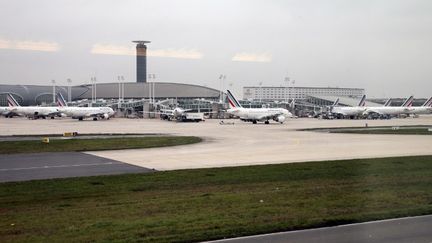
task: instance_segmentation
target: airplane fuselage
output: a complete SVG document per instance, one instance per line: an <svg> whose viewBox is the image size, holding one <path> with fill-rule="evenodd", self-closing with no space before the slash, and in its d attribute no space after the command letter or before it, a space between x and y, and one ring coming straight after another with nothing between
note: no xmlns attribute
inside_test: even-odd
<svg viewBox="0 0 432 243"><path fill-rule="evenodd" d="M411 107L411 110L407 113L412 114L431 114L432 112L432 107L418 106L420 107Z"/></svg>
<svg viewBox="0 0 432 243"><path fill-rule="evenodd" d="M332 113L340 114L346 116L354 116L363 114L363 113L366 109L366 107L362 107L359 106L355 107L335 107L332 109Z"/></svg>
<svg viewBox="0 0 432 243"><path fill-rule="evenodd" d="M406 114L410 113L413 109L410 107L367 107L365 111L365 113L376 113L384 115L393 115Z"/></svg>
<svg viewBox="0 0 432 243"><path fill-rule="evenodd" d="M227 110L228 113L235 116L239 117L241 120L248 121L268 121L271 119L277 120L277 121L282 123L287 117L292 117L292 115L288 110L281 108L232 108Z"/></svg>
<svg viewBox="0 0 432 243"><path fill-rule="evenodd" d="M54 107L50 107L30 106L17 106L15 107L8 107L9 111L18 114L18 115L38 117L45 117L49 116L53 117L57 115L59 111L58 108Z"/></svg>
<svg viewBox="0 0 432 243"><path fill-rule="evenodd" d="M75 118L81 119L89 117L91 117L98 118L96 117L106 118L106 119L114 115L114 112L112 108L108 107L63 107L59 108L60 112L65 114L68 116Z"/></svg>

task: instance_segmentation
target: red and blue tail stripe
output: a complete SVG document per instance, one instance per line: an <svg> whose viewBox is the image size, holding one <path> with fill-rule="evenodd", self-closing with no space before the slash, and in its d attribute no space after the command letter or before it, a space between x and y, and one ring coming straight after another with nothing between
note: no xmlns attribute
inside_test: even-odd
<svg viewBox="0 0 432 243"><path fill-rule="evenodd" d="M358 106L363 107L365 106L366 102L366 95L363 95L362 98L359 103Z"/></svg>
<svg viewBox="0 0 432 243"><path fill-rule="evenodd" d="M62 94L60 93L58 93L57 96L57 105L60 107L66 107L67 105L67 104Z"/></svg>
<svg viewBox="0 0 432 243"><path fill-rule="evenodd" d="M7 94L7 98L8 106L11 107L15 107L20 106L19 104L11 94Z"/></svg>
<svg viewBox="0 0 432 243"><path fill-rule="evenodd" d="M432 107L432 97L431 97L421 106L428 107Z"/></svg>
<svg viewBox="0 0 432 243"><path fill-rule="evenodd" d="M411 107L413 103L414 98L415 97L411 96L401 105L404 107Z"/></svg>
<svg viewBox="0 0 432 243"><path fill-rule="evenodd" d="M231 92L230 90L227 90L228 101L231 107L234 108L241 108L242 106L240 104Z"/></svg>

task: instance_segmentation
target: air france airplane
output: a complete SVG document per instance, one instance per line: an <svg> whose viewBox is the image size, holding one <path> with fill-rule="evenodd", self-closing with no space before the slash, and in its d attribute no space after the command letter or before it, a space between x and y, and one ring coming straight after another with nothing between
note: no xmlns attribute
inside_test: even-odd
<svg viewBox="0 0 432 243"><path fill-rule="evenodd" d="M73 118L73 119L77 119L81 121L85 118L91 117L94 121L98 120L98 118L108 119L115 114L111 107L68 107L61 93L57 93L57 103L59 107L59 111L67 116L69 116Z"/></svg>
<svg viewBox="0 0 432 243"><path fill-rule="evenodd" d="M410 108L413 109L408 112L411 114L431 114L432 112L432 97L430 97L422 106L412 107Z"/></svg>
<svg viewBox="0 0 432 243"><path fill-rule="evenodd" d="M412 106L413 100L414 99L413 96L411 96L407 99L406 99L402 106L396 107L367 107L364 113L366 115L372 113L376 113L380 115L397 115L410 113L413 110L411 106Z"/></svg>
<svg viewBox="0 0 432 243"><path fill-rule="evenodd" d="M279 108L243 108L231 92L227 89L228 99L230 109L226 110L230 114L239 117L243 121L247 121L251 122L255 125L258 121L262 121L266 124L269 124L269 120L273 120L282 124L285 121L287 117L292 118L293 116L287 109Z"/></svg>
<svg viewBox="0 0 432 243"><path fill-rule="evenodd" d="M363 95L357 106L353 107L339 107L337 106L338 102L339 99L336 100L332 107L331 112L337 114L345 116L353 116L362 115L363 113L366 109L365 105L366 101L366 95Z"/></svg>
<svg viewBox="0 0 432 243"><path fill-rule="evenodd" d="M7 117L9 117L10 111L9 109L11 108L7 107L0 107L0 115Z"/></svg>
<svg viewBox="0 0 432 243"><path fill-rule="evenodd" d="M52 107L30 106L20 106L19 104L11 94L7 94L7 99L9 107L8 110L12 113L23 116L31 117L37 119L37 118L41 118L45 119L47 117L51 117L51 119L54 119L54 117L59 115L59 111L56 107Z"/></svg>

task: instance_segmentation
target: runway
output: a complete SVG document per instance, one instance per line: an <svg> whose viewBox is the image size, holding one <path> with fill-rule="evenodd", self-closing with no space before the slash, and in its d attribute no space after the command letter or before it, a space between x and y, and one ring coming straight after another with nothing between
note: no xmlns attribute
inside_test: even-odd
<svg viewBox="0 0 432 243"><path fill-rule="evenodd" d="M152 170L116 161L87 154L75 152L63 152L59 153L47 153L0 155L0 182L20 181L41 179L62 178L82 176L110 175L114 174L133 173L152 172Z"/></svg>
<svg viewBox="0 0 432 243"><path fill-rule="evenodd" d="M354 243L384 243L405 242L428 243L432 242L432 215L422 216L378 221L363 223L324 228L313 229L262 235L244 237L214 241L212 242L225 243L255 243L262 242L283 243L287 242L294 243L324 242L341 243L349 242Z"/></svg>
<svg viewBox="0 0 432 243"><path fill-rule="evenodd" d="M218 120L209 120L198 123L180 123L163 121L156 119L113 119L105 121L81 121L66 119L52 120L0 119L0 135L39 134L47 134L68 132L89 133L153 133L175 135L198 136L204 138L204 142L198 144L181 146L145 149L87 152L89 154L146 168L158 170L168 170L233 166L283 163L381 157L421 155L432 155L432 135L376 135L354 134L340 134L305 131L297 131L297 129L324 127L350 127L375 126L432 125L432 116L423 116L419 118L381 120L323 120L306 118L300 119L289 119L283 124L273 123L269 125L245 123L238 120L229 120L225 122L234 122L234 125L220 125Z"/></svg>

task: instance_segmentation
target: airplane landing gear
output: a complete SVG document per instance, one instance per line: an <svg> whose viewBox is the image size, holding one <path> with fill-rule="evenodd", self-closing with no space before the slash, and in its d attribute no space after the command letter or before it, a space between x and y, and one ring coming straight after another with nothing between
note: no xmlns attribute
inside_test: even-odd
<svg viewBox="0 0 432 243"><path fill-rule="evenodd" d="M265 120L265 124L269 124L269 123L268 119L266 122Z"/></svg>
<svg viewBox="0 0 432 243"><path fill-rule="evenodd" d="M97 118L95 117L94 116L93 121L97 121Z"/></svg>
<svg viewBox="0 0 432 243"><path fill-rule="evenodd" d="M254 124L257 124L257 121L255 120L251 122Z"/></svg>

